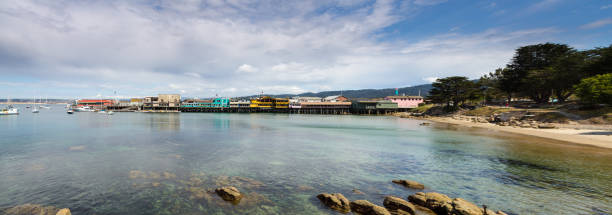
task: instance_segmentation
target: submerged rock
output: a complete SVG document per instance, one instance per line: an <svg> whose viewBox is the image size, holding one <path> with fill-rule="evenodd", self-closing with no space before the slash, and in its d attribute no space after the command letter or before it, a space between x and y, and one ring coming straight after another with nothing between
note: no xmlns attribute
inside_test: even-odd
<svg viewBox="0 0 612 215"><path fill-rule="evenodd" d="M354 212L358 214L365 215L392 215L386 209L380 206L374 204L366 200L355 200L357 201L350 202L350 209Z"/></svg>
<svg viewBox="0 0 612 215"><path fill-rule="evenodd" d="M424 185L418 182L409 180L392 180L393 183L399 184L409 188L416 189L424 189L425 187Z"/></svg>
<svg viewBox="0 0 612 215"><path fill-rule="evenodd" d="M132 179L143 178L143 179L147 178L147 174L141 171L137 170L131 170L129 174L129 178Z"/></svg>
<svg viewBox="0 0 612 215"><path fill-rule="evenodd" d="M59 209L55 207L51 206L45 206L37 204L22 204L24 205L19 205L8 209L3 212L7 215L55 215L58 213Z"/></svg>
<svg viewBox="0 0 612 215"><path fill-rule="evenodd" d="M227 187L225 187L217 188L215 191L220 197L226 201L239 202L242 197L243 197L239 190L235 187L229 186Z"/></svg>
<svg viewBox="0 0 612 215"><path fill-rule="evenodd" d="M351 209L349 200L340 193L328 194L330 193L322 193L318 195L317 196L317 197L323 204L332 209L338 211L345 213L350 211Z"/></svg>
<svg viewBox="0 0 612 215"><path fill-rule="evenodd" d="M400 210L406 212L406 213L414 215L416 210L415 211L415 206L411 203L407 201L397 197L391 196L386 196L383 203L384 207L391 211L395 211Z"/></svg>
<svg viewBox="0 0 612 215"><path fill-rule="evenodd" d="M361 191L357 189L353 189L352 192L355 194L359 195L363 195L366 194Z"/></svg>

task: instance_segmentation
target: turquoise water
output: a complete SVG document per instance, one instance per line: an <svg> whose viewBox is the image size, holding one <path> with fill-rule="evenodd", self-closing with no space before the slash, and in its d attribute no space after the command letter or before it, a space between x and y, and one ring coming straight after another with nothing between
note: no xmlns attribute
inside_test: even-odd
<svg viewBox="0 0 612 215"><path fill-rule="evenodd" d="M71 208L73 214L318 214L335 214L319 203L315 196L322 192L341 192L351 200L366 199L381 205L385 195L407 196L415 192L390 183L392 179L411 179L424 183L430 191L442 192L452 197L461 197L476 203L515 214L612 214L612 150L564 144L548 140L443 125L419 126L420 121L393 117L316 115L185 113L177 114L117 113L111 116L95 113L65 114L63 107L58 105L34 115L21 106L21 116L0 116L0 208L29 203ZM209 190L222 185L236 185L246 196L237 206L224 202ZM366 194L354 194L352 189L358 189Z"/></svg>

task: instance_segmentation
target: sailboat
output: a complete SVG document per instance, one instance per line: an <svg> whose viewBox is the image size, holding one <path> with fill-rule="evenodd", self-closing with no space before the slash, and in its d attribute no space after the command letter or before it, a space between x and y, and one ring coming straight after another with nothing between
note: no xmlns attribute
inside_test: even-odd
<svg viewBox="0 0 612 215"><path fill-rule="evenodd" d="M51 108L48 106L47 107L48 101L47 97L46 100L44 104L46 105L41 105L40 108L49 109ZM41 100L42 102L42 97Z"/></svg>
<svg viewBox="0 0 612 215"><path fill-rule="evenodd" d="M6 108L0 109L0 115L18 115L19 113L19 109L14 107L10 104L10 99L7 99L7 103L9 103L9 104Z"/></svg>
<svg viewBox="0 0 612 215"><path fill-rule="evenodd" d="M32 113L39 113L39 109L34 105L32 111ZM36 99L34 99L34 103L36 103Z"/></svg>

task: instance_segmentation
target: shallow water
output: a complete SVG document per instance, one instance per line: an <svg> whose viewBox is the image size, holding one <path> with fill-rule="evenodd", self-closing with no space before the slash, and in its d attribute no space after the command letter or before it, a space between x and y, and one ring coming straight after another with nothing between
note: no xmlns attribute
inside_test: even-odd
<svg viewBox="0 0 612 215"><path fill-rule="evenodd" d="M419 126L420 121L393 117L316 115L187 113L175 114L117 113L111 116L94 113L65 114L63 107L58 105L34 115L21 106L21 116L0 116L0 208L29 203L68 207L76 214L330 214L334 213L321 205L314 195L323 192L341 192L351 200L366 199L381 205L385 195L407 196L417 191L390 184L391 179L411 179L424 183L429 191L441 192L452 197L461 197L476 203L515 214L610 214L612 210L612 150L565 144L549 140L443 125ZM246 196L237 206L224 202L209 190L221 185L236 185ZM352 189L358 189L366 194L354 194Z"/></svg>

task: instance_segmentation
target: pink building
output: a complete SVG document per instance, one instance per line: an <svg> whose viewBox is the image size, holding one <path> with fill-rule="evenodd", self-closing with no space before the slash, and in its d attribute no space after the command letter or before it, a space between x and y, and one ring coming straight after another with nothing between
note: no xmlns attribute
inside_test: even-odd
<svg viewBox="0 0 612 215"><path fill-rule="evenodd" d="M419 96L387 96L384 100L389 100L393 102L398 104L398 108L416 108L421 103L423 103L423 97Z"/></svg>

